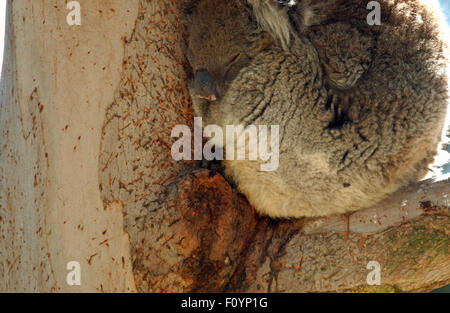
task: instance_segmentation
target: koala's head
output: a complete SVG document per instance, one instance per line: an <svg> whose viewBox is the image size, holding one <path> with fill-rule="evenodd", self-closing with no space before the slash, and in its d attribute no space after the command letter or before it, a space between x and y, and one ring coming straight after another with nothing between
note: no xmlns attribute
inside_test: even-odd
<svg viewBox="0 0 450 313"><path fill-rule="evenodd" d="M193 72L193 79L190 85L190 91L195 112L204 116L205 110L210 111L210 115L214 115L213 108L218 108L226 96L229 88L238 74L260 55L276 45L278 49L288 50L301 41L299 35L302 36L304 28L310 25L313 19L310 7L310 0L298 0L295 6L291 5L292 1L266 0L184 0L185 15L184 19L187 26L188 43L187 56Z"/></svg>
<svg viewBox="0 0 450 313"><path fill-rule="evenodd" d="M198 0L187 13L188 29L188 60L193 70L194 78L191 90L196 94L192 96L214 101L219 99L226 91L228 85L243 67L259 52L272 42L271 38L257 27L256 21L252 15L250 6L243 1L203 0Z"/></svg>

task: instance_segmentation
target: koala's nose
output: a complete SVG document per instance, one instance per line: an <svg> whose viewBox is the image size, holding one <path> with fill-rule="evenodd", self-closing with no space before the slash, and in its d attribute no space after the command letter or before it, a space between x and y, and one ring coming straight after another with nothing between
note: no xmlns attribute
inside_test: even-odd
<svg viewBox="0 0 450 313"><path fill-rule="evenodd" d="M196 95L197 96L211 101L215 101L217 98L217 93L214 81L210 73L206 70L198 70L195 76L194 83L194 91Z"/></svg>

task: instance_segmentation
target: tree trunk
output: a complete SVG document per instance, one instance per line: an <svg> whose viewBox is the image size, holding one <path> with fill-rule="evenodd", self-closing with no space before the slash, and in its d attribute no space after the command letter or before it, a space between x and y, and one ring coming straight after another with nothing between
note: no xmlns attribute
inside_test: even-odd
<svg viewBox="0 0 450 313"><path fill-rule="evenodd" d="M52 1L17 0L8 2L5 56L1 90L0 132L0 291L121 291L134 290L129 253L129 240L123 229L122 207L118 204L104 206L101 200L97 171L102 126L107 106L113 101L115 91L120 80L124 53L124 36L129 36L133 30L138 8L138 1L82 1L82 26L69 26L66 21L66 1ZM66 285L67 265L72 260L81 264L81 286Z"/></svg>
<svg viewBox="0 0 450 313"><path fill-rule="evenodd" d="M348 215L314 219L276 220L258 216L243 197L232 188L220 174L200 168L197 162L175 161L171 155L171 129L178 124L192 125L193 119L187 87L188 67L185 57L184 32L179 1L137 0L81 1L82 26L69 26L66 21L66 1L8 1L8 21L4 68L2 77L0 117L0 291L139 291L148 292L201 291L284 292L326 291L427 291L450 283L449 232L449 181L435 183L426 181L401 191L375 207ZM66 282L67 264L75 260L81 264L81 286L69 286ZM371 270L366 267L371 260L381 265L381 285L370 286L365 279Z"/></svg>

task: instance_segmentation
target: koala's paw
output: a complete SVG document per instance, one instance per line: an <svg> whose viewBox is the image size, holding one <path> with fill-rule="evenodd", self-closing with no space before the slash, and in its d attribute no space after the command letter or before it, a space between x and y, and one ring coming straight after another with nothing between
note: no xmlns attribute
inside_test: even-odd
<svg viewBox="0 0 450 313"><path fill-rule="evenodd" d="M339 89L349 89L353 87L364 73L368 70L372 60L372 53L373 41L371 37L362 35L356 27L343 23L332 23L334 24L323 25L315 28L311 33L311 39L319 54L320 60L327 78L328 83L333 87Z"/></svg>

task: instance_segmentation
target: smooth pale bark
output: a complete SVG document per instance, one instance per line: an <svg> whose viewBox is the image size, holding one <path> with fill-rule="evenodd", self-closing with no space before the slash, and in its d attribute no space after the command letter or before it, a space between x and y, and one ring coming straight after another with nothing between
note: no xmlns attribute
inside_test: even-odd
<svg viewBox="0 0 450 313"><path fill-rule="evenodd" d="M137 15L138 1L81 1L82 26L69 26L66 21L66 1L52 1L16 0L8 2L8 14L4 67L2 77L0 119L0 291L131 291L135 288L130 268L128 238L123 231L123 221L120 204L104 206L100 196L98 177L98 160L102 126L106 107L113 101L113 94L120 80L125 42L124 38L131 34ZM81 263L81 286L68 286L66 282L67 264L70 260Z"/></svg>
<svg viewBox="0 0 450 313"><path fill-rule="evenodd" d="M188 68L185 57L184 36L179 1L82 1L83 25L79 28L66 27L64 6L53 7L66 1L15 1L12 7L14 31L8 30L9 45L6 54L0 118L0 290L77 291L256 291L425 291L450 283L448 194L450 182L424 182L401 191L390 199L374 208L348 215L317 219L275 220L258 216L254 210L218 173L199 169L196 162L176 162L171 156L171 131L176 124L193 125L187 88ZM65 283L66 263L73 260L82 262L83 279L81 287L68 287ZM369 286L366 281L368 261L378 261L381 266L381 286Z"/></svg>

